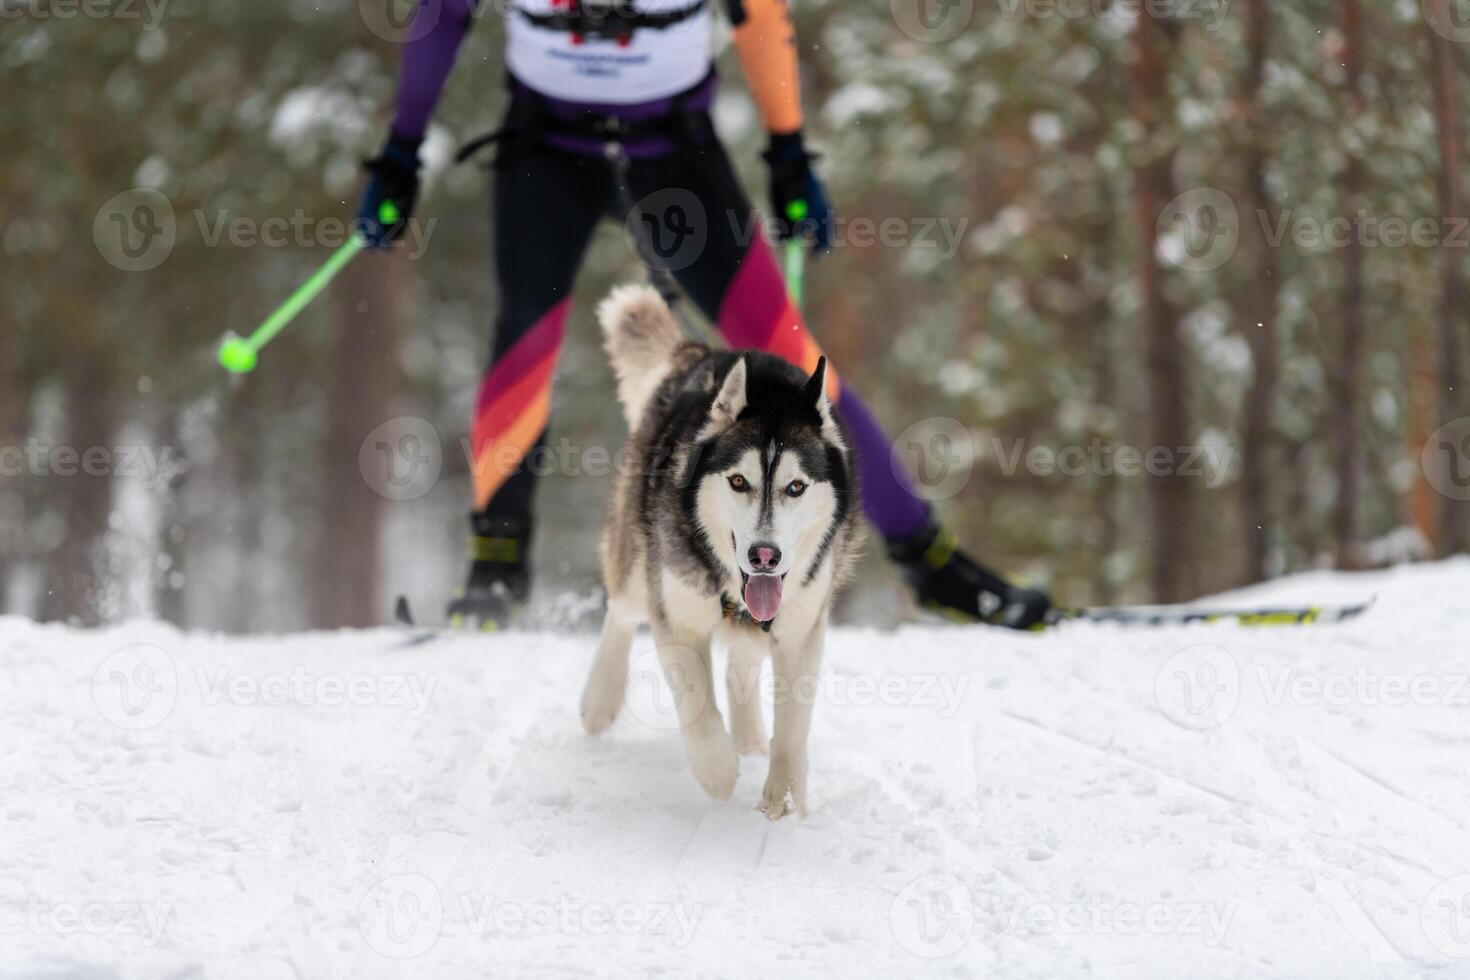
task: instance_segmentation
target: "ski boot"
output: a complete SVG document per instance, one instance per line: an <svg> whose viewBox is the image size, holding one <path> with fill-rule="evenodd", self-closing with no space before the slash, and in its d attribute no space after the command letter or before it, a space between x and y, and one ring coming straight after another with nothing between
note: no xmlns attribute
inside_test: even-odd
<svg viewBox="0 0 1470 980"><path fill-rule="evenodd" d="M449 604L447 614L450 626L491 632L505 627L524 605L529 594L530 580L528 557L530 542L530 523L524 519L472 514L471 564L465 588Z"/></svg>
<svg viewBox="0 0 1470 980"><path fill-rule="evenodd" d="M1049 596L1042 590L1014 585L983 568L958 548L954 535L931 521L908 539L888 543L888 554L897 564L921 604L950 618L965 622L978 622L1019 630L1039 629L1049 624L1055 615Z"/></svg>

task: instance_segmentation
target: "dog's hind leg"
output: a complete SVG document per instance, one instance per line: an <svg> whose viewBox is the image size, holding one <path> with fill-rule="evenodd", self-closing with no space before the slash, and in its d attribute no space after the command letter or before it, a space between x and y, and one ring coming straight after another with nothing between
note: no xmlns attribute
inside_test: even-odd
<svg viewBox="0 0 1470 980"><path fill-rule="evenodd" d="M630 648L638 622L616 603L610 603L604 621L595 659L588 677L580 702L580 713L584 729L590 734L596 735L607 729L616 719L625 700Z"/></svg>
<svg viewBox="0 0 1470 980"><path fill-rule="evenodd" d="M655 625L654 634L665 679L672 696L690 764L699 783L711 797L723 800L731 796L739 773L739 755L715 701L709 637L682 631L677 632Z"/></svg>
<svg viewBox="0 0 1470 980"><path fill-rule="evenodd" d="M762 666L768 652L768 638L744 627L737 627L728 631L729 658L726 673L730 727L737 748L742 755L768 755L769 744L762 715L760 681Z"/></svg>

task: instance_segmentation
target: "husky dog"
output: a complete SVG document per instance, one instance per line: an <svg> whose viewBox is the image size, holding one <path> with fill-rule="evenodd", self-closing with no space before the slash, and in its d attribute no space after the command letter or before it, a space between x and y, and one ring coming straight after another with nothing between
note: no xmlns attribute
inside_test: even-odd
<svg viewBox="0 0 1470 980"><path fill-rule="evenodd" d="M600 733L614 721L624 701L631 639L640 622L650 624L666 680L673 691L688 758L698 782L712 798L729 799L737 779L740 754L771 754L760 807L771 819L806 810L807 737L828 617L836 589L848 576L857 548L855 484L851 456L827 398L825 358L811 376L769 353L720 351L685 340L662 298L650 287L616 288L597 312L630 431L630 465L620 473L600 547L609 604L594 662L581 701L581 716L588 733ZM729 652L727 678L730 733L714 699L710 643L717 635ZM773 741L767 743L758 696L760 666L770 654L776 683Z"/></svg>

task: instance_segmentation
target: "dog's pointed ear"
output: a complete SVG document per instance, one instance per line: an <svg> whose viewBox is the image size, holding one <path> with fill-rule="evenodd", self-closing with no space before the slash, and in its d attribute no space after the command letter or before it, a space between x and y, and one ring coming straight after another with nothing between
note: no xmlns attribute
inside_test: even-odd
<svg viewBox="0 0 1470 980"><path fill-rule="evenodd" d="M740 356L729 370L714 399L701 438L705 438L722 431L734 423L747 404L747 374L746 357Z"/></svg>
<svg viewBox="0 0 1470 980"><path fill-rule="evenodd" d="M827 359L822 355L803 389L804 396L816 409L822 421L821 430L823 437L841 449L846 450L845 441L833 415L831 402L827 395Z"/></svg>
<svg viewBox="0 0 1470 980"><path fill-rule="evenodd" d="M822 402L825 398L826 360L824 355L819 357L818 362L804 388L804 394L809 403L820 410Z"/></svg>

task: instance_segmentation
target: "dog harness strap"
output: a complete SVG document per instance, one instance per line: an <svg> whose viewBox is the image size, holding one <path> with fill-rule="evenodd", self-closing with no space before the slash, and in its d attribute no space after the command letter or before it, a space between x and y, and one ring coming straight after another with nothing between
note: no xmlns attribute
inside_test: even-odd
<svg viewBox="0 0 1470 980"><path fill-rule="evenodd" d="M703 0L683 9L665 12L626 9L623 5L572 0L566 4L554 4L551 13L538 14L521 7L517 12L533 25L544 29L595 38L626 40L637 30L663 30L686 20L702 11L705 5Z"/></svg>

